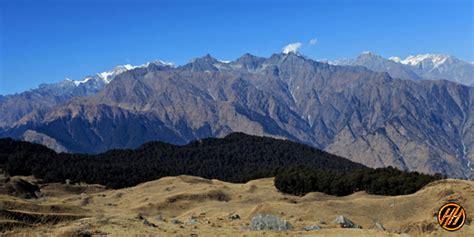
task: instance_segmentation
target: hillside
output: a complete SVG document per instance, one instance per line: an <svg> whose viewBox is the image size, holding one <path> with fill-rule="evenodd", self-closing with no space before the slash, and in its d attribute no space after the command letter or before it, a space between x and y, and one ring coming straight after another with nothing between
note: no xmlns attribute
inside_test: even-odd
<svg viewBox="0 0 474 237"><path fill-rule="evenodd" d="M4 209L0 214L2 235L26 234L64 236L92 234L106 234L110 236L134 235L139 234L168 236L197 234L199 236L232 235L239 236L310 236L314 235L337 236L399 236L399 233L407 233L413 236L445 236L447 232L440 229L434 216L441 205L448 200L454 200L462 204L468 215L474 212L474 181L450 180L437 181L414 194L392 197L370 195L361 192L345 197L336 197L313 192L301 197L281 194L274 187L272 178L255 180L242 184L236 184L187 176L177 177L166 177L127 189L86 191L82 194L64 191L80 185L62 185L50 184L42 188L44 196L34 200L26 200L0 194L0 203ZM294 226L290 231L253 231L246 228L254 216L260 213L272 214L286 220ZM331 222L339 215L343 215L362 227L362 229L343 229ZM469 236L474 234L474 229L471 224L466 224L460 231L449 234L459 236ZM319 225L322 230L302 231L303 228L312 225ZM237 214L241 219L229 219L230 214ZM385 232L375 226L375 222L383 225Z"/></svg>
<svg viewBox="0 0 474 237"><path fill-rule="evenodd" d="M231 182L246 182L255 178L273 177L281 170L294 165L304 165L309 168L344 172L368 168L362 165L317 149L310 146L296 143L291 141L266 137L253 136L240 133L233 133L223 138L210 138L194 141L186 145L180 146L159 142L152 142L145 144L134 150L113 150L96 155L57 153L40 145L8 139L0 139L0 162L4 162L9 175L34 175L48 182L64 182L67 178L73 182L98 183L114 188L130 187L143 182L158 179L165 176L192 175L208 178L218 179Z"/></svg>

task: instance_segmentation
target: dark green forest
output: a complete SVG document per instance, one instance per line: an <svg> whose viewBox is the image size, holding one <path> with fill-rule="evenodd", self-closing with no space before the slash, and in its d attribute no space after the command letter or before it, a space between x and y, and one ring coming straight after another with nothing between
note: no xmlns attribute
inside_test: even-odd
<svg viewBox="0 0 474 237"><path fill-rule="evenodd" d="M112 188L120 188L134 186L141 183L167 176L188 175L239 183L246 182L253 179L276 176L275 185L282 192L299 195L312 191L319 191L336 195L346 195L359 190L366 190L367 192L388 195L404 194L414 192L427 183L440 177L400 171L392 168L386 169L370 169L365 166L311 147L291 141L247 135L242 133L233 133L223 138L208 138L194 141L182 146L174 145L161 142L149 142L135 149L118 149L95 155L83 154L58 153L41 145L5 138L0 140L0 164L4 165L9 175L33 175L47 182L63 182L67 179L76 182L97 183Z"/></svg>
<svg viewBox="0 0 474 237"><path fill-rule="evenodd" d="M438 174L434 175L421 174L417 172L411 172L401 171L390 166L385 168L369 169L359 169L346 172L342 171L314 169L303 166L293 166L278 173L275 178L274 182L276 188L282 192L295 195L304 195L310 192L321 192L332 195L343 196L351 194L355 192L364 190L368 193L382 195L402 195L414 193L430 182L444 178L446 178Z"/></svg>

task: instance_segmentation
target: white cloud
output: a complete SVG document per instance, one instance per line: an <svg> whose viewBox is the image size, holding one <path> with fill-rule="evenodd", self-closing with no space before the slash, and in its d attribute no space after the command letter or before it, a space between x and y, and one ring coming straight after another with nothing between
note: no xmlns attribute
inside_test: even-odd
<svg viewBox="0 0 474 237"><path fill-rule="evenodd" d="M318 41L318 39L317 38L313 38L309 40L309 44L311 45L315 45Z"/></svg>
<svg viewBox="0 0 474 237"><path fill-rule="evenodd" d="M291 53L297 53L299 48L303 45L302 44L301 42L297 42L289 44L288 45L284 47L282 51L286 54Z"/></svg>

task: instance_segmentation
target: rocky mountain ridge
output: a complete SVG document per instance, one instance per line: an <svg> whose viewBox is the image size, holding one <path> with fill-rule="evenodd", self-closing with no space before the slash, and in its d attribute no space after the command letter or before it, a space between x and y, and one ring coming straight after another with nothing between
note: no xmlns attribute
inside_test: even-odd
<svg viewBox="0 0 474 237"><path fill-rule="evenodd" d="M442 79L452 81L470 86L474 86L474 65L452 56L440 54L429 54L411 55L404 59L397 57L384 58L371 52L364 52L355 59L349 59L332 61L331 63L337 65L344 65L363 66L375 71L388 72L392 77L404 79L417 80L423 79L430 80L437 80Z"/></svg>
<svg viewBox="0 0 474 237"><path fill-rule="evenodd" d="M103 90L92 96L76 97L45 112L34 112L0 132L2 136L9 136L45 144L51 147L61 147L70 152L96 153L115 148L133 148L147 141L157 140L180 144L202 137L221 137L235 131L256 135L262 135L285 138L317 147L371 167L394 166L403 169L432 173L438 172L454 177L470 177L472 173L470 163L474 158L474 88L447 81L437 80L432 81L424 80L416 81L394 79L386 72L375 72L361 66L339 66L315 61L294 53L277 54L264 58L246 54L232 62L222 62L208 55L194 60L188 64L176 67L165 65L153 64L128 70L118 75Z"/></svg>

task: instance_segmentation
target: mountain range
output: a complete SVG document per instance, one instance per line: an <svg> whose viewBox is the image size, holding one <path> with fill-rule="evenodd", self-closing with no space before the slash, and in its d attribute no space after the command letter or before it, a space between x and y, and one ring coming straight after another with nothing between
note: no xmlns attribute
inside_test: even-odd
<svg viewBox="0 0 474 237"><path fill-rule="evenodd" d="M453 56L438 54L422 54L413 56L409 56L403 60L398 57L391 57L387 59L370 52L364 52L355 59L347 59L328 62L337 65L350 65L363 66L375 71L388 72L391 76L396 78L416 80L425 79L431 80L436 79L442 79L456 82L470 86L474 86L474 64L463 61Z"/></svg>
<svg viewBox="0 0 474 237"><path fill-rule="evenodd" d="M135 148L147 141L157 140L177 144L184 144L192 140L207 137L222 137L232 132L240 132L288 139L313 146L371 167L395 166L401 169L432 173L440 173L455 177L472 177L471 162L474 158L474 87L446 80L421 80L439 78L431 75L448 75L446 63L457 64L453 57L430 64L427 60L409 60L387 59L366 53L353 60L326 63L316 61L295 53L273 54L267 58L246 54L231 62L224 62L207 55L182 66L173 66L159 61L136 67L124 67L116 73L97 74L82 81L67 81L14 95L0 97L0 136L17 138L42 144L59 151L87 153L97 153L116 148ZM459 77L449 77L450 80L465 82ZM458 75L469 74L469 68Z"/></svg>

